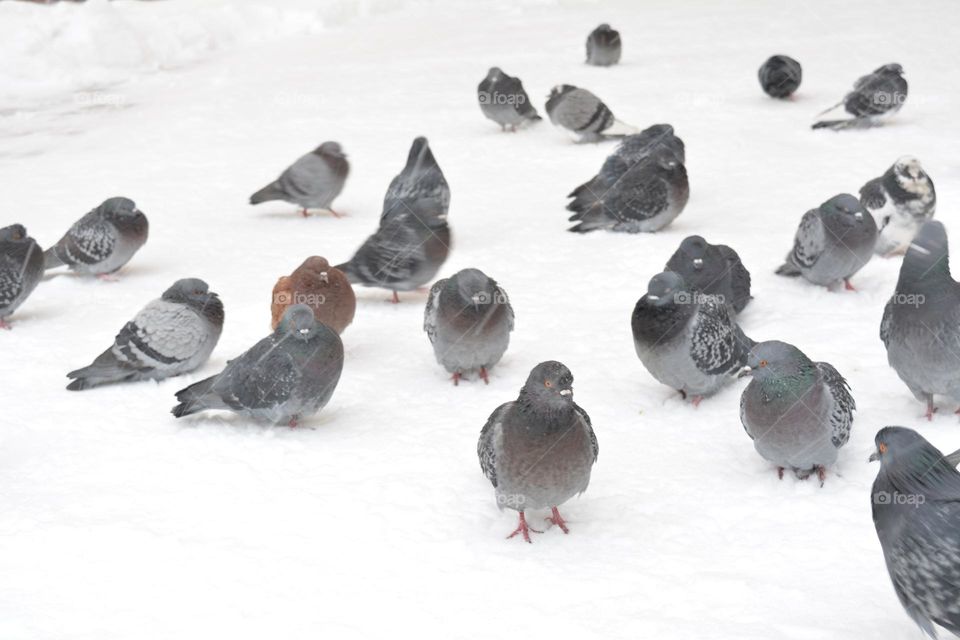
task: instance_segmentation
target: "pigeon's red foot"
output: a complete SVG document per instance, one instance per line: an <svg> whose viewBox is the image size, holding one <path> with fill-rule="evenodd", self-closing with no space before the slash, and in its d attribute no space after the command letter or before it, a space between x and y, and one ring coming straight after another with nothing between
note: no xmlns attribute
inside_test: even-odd
<svg viewBox="0 0 960 640"><path fill-rule="evenodd" d="M309 210L305 207L301 209L300 213L302 217L306 218L310 216Z"/></svg>
<svg viewBox="0 0 960 640"><path fill-rule="evenodd" d="M696 395L692 397L691 401L694 407L697 408L703 399L703 396L699 395Z"/></svg>
<svg viewBox="0 0 960 640"><path fill-rule="evenodd" d="M777 467L778 478L781 480L783 479L785 470L784 467Z"/></svg>
<svg viewBox="0 0 960 640"><path fill-rule="evenodd" d="M112 274L97 274L96 278L101 281L106 282L119 282L119 277L111 273Z"/></svg>
<svg viewBox="0 0 960 640"><path fill-rule="evenodd" d="M5 330L12 330L12 325L3 319L0 319L0 329Z"/></svg>
<svg viewBox="0 0 960 640"><path fill-rule="evenodd" d="M398 294L396 290L395 289L392 293L392 297L391 302L394 304L398 304L400 301Z"/></svg>
<svg viewBox="0 0 960 640"><path fill-rule="evenodd" d="M458 386L460 381L463 375L459 372L455 372L451 377L454 384L454 386Z"/></svg>
<svg viewBox="0 0 960 640"><path fill-rule="evenodd" d="M566 525L565 521L560 514L557 507L555 505L552 509L552 516L546 518L547 521L560 528L564 534L568 534L569 530Z"/></svg>
<svg viewBox="0 0 960 640"><path fill-rule="evenodd" d="M844 279L844 281L845 289L849 291L856 291L855 287L850 283L849 279Z"/></svg>
<svg viewBox="0 0 960 640"><path fill-rule="evenodd" d="M346 214L343 214L336 211L332 209L329 209L329 211L335 219L336 218L340 218L345 217Z"/></svg>
<svg viewBox="0 0 960 640"><path fill-rule="evenodd" d="M294 416L289 419L288 425L291 429L296 428L298 425L298 416Z"/></svg>
<svg viewBox="0 0 960 640"><path fill-rule="evenodd" d="M817 476L820 482L821 488L824 484L826 476L826 468L821 465L816 467Z"/></svg>
<svg viewBox="0 0 960 640"><path fill-rule="evenodd" d="M927 407L925 415L928 421L932 421L934 413L936 413L937 409L934 404L932 399L927 401ZM960 412L960 410L957 411Z"/></svg>
<svg viewBox="0 0 960 640"><path fill-rule="evenodd" d="M519 515L519 520L518 527L506 538L511 539L520 533L526 542L531 543L529 532L542 533L541 531L534 529L527 524L524 512L520 510Z"/></svg>
<svg viewBox="0 0 960 640"><path fill-rule="evenodd" d="M481 367L479 373L480 378L484 381L485 384L489 384L489 382L488 373L485 367ZM958 409L958 412L960 412L960 409Z"/></svg>

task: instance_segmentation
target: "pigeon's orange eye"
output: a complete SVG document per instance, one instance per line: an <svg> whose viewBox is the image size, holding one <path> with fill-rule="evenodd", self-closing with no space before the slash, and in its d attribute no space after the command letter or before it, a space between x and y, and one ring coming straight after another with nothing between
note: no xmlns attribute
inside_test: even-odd
<svg viewBox="0 0 960 640"><path fill-rule="evenodd" d="M882 454L886 453L887 449L887 447L884 443L880 443L878 447L879 452Z"/></svg>
<svg viewBox="0 0 960 640"><path fill-rule="evenodd" d="M759 367L766 367L768 363L766 360L761 360L759 363Z"/></svg>
<svg viewBox="0 0 960 640"><path fill-rule="evenodd" d="M552 381L548 380L544 382L545 387L550 388L554 385L553 384Z"/></svg>

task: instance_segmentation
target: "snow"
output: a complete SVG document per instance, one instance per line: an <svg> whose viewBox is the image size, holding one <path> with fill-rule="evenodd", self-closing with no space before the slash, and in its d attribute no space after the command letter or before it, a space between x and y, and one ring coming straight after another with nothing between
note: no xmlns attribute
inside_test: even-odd
<svg viewBox="0 0 960 640"><path fill-rule="evenodd" d="M114 284L61 275L47 277L1 337L4 411L0 453L0 638L380 638L396 632L418 637L777 638L921 637L893 594L870 517L869 489L877 468L866 463L876 430L891 423L917 428L944 451L960 447L957 419L945 402L932 424L887 363L877 329L898 272L897 260L874 260L853 281L859 292L831 292L774 275L802 214L838 192L853 192L904 154L917 155L937 185L940 218L953 230L960 175L954 156L960 130L955 117L958 4L952 2L900 3L700 2L330 3L200 0L172 3L92 2L46 7L0 2L0 24L13 38L0 43L0 120L0 171L6 183L1 224L23 222L44 247L55 241L73 220L112 194L132 196L151 221L151 239ZM441 276L474 265L500 281L515 306L518 328L490 383L451 385L422 331L423 293L404 294L397 306L380 290L360 290L356 321L344 333L347 363L339 386L326 410L297 430L256 426L228 414L176 420L169 414L175 391L214 372L269 331L271 285L312 253L344 261L376 225L384 190L417 134L427 135L452 188L453 250ZM777 475L757 454L738 421L741 381L695 409L647 375L633 352L629 324L632 307L683 237L693 232L734 247L754 276L754 298L740 322L754 339L783 339L836 366L849 380L859 407L851 438L823 487ZM686 143L692 199L676 223L656 235L569 234L563 196L594 173L613 147L575 145L547 122L507 135L480 115L474 88L492 64L520 77L539 108L551 86L563 82L589 87L631 125L671 122ZM500 512L475 457L476 438L490 411L516 394L534 364L558 358L573 370L576 401L591 414L601 451L589 491L561 508L572 533L549 530L529 544L503 538L516 526L513 512ZM68 393L64 373L91 361L135 312L179 277L202 277L222 296L228 316L223 336L208 365L179 379ZM337 208L349 216L301 218L282 202L250 207L245 199L291 161L327 138L343 143L353 168ZM904 65L912 94L886 128L838 133L809 131L814 114L839 99L857 77L892 60ZM772 53L790 54L804 65L803 84L792 101L774 102L760 91L755 70ZM609 69L583 65L585 36L602 21L623 33L624 63Z"/></svg>

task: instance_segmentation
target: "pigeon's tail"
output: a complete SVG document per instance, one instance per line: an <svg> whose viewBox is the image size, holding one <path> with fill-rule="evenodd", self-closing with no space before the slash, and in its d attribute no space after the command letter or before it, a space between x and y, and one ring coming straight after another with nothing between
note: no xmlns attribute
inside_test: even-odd
<svg viewBox="0 0 960 640"><path fill-rule="evenodd" d="M193 414L207 409L216 408L224 408L221 402L211 403L212 398L208 393L217 379L217 375L212 377L202 380L181 390L176 393L176 397L179 402L171 411L174 416L178 418Z"/></svg>
<svg viewBox="0 0 960 640"><path fill-rule="evenodd" d="M777 269L775 273L778 275L789 277L796 277L801 275L802 273L800 269L790 261L787 261Z"/></svg>
<svg viewBox="0 0 960 640"><path fill-rule="evenodd" d="M276 183L271 183L250 196L250 204L258 204L264 202L278 200L283 200L284 195L278 187Z"/></svg>
<svg viewBox="0 0 960 640"><path fill-rule="evenodd" d="M612 125L601 132L604 137L613 138L623 137L639 133L639 129L623 122L615 119Z"/></svg>
<svg viewBox="0 0 960 640"><path fill-rule="evenodd" d="M849 119L825 120L814 123L811 127L813 130L826 128L837 131L849 128L864 128L872 125L870 118L851 118Z"/></svg>
<svg viewBox="0 0 960 640"><path fill-rule="evenodd" d="M66 388L72 391L78 391L89 389L108 384L145 379L143 375L149 373L149 369L132 370L118 361L111 349L107 349L88 366L68 373L67 377L73 380Z"/></svg>
<svg viewBox="0 0 960 640"><path fill-rule="evenodd" d="M44 252L44 269L50 269L63 266L65 263L56 252L57 247L55 246L48 249Z"/></svg>
<svg viewBox="0 0 960 640"><path fill-rule="evenodd" d="M335 266L334 268L340 270L347 278L351 284L358 284L360 281L353 265L352 261L349 261Z"/></svg>
<svg viewBox="0 0 960 640"><path fill-rule="evenodd" d="M578 213L582 212L588 209L596 203L600 201L603 191L599 183L599 177L596 177L581 185L572 191L567 197L575 199L566 205L566 209Z"/></svg>
<svg viewBox="0 0 960 640"><path fill-rule="evenodd" d="M956 466L960 465L960 450L958 450L946 455L945 460L952 466Z"/></svg>

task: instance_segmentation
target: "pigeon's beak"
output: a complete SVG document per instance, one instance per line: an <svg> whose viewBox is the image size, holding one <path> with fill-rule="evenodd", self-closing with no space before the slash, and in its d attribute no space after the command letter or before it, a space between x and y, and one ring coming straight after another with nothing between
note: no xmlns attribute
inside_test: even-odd
<svg viewBox="0 0 960 640"><path fill-rule="evenodd" d="M880 460L881 455L879 451L875 451L868 457L868 462L875 462Z"/></svg>
<svg viewBox="0 0 960 640"><path fill-rule="evenodd" d="M751 375L753 370L750 366L745 366L737 375L738 380L740 378L746 377Z"/></svg>
<svg viewBox="0 0 960 640"><path fill-rule="evenodd" d="M328 277L328 272L324 271L319 274L320 279L322 283L327 283L329 282Z"/></svg>
<svg viewBox="0 0 960 640"><path fill-rule="evenodd" d="M481 304L483 298L481 294L473 294L475 295L471 296L471 300L475 306Z"/></svg>
<svg viewBox="0 0 960 640"><path fill-rule="evenodd" d="M854 218L858 221L862 221L863 219L863 213L859 211L858 211L854 213Z"/></svg>
<svg viewBox="0 0 960 640"><path fill-rule="evenodd" d="M651 294L647 294L647 297L648 301L657 302L660 298L660 297L656 295Z"/></svg>
<svg viewBox="0 0 960 640"><path fill-rule="evenodd" d="M696 258L692 261L695 270L699 270L702 269L703 263L703 259L701 258Z"/></svg>
<svg viewBox="0 0 960 640"><path fill-rule="evenodd" d="M559 391L559 393L562 397L571 398L573 393L572 389L567 388L569 389L563 389Z"/></svg>

